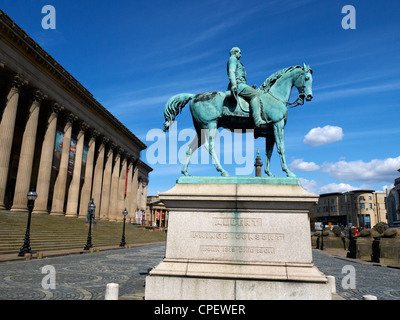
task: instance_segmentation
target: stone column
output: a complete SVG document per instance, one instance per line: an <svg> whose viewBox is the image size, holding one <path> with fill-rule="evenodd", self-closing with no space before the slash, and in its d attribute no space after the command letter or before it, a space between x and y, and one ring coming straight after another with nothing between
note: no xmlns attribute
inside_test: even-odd
<svg viewBox="0 0 400 320"><path fill-rule="evenodd" d="M86 161L85 175L84 182L81 193L80 204L79 214L78 218L86 218L88 209L88 205L90 200L92 188L93 169L94 163L95 143L96 139L99 134L96 130L92 130L91 137L89 141L88 150Z"/></svg>
<svg viewBox="0 0 400 320"><path fill-rule="evenodd" d="M35 202L33 213L48 213L47 209L49 190L53 158L55 138L56 129L57 123L57 119L59 112L64 108L57 103L55 103L52 107L50 115L47 122L47 127L44 139L42 146L39 169L38 173L38 177L36 189L38 196Z"/></svg>
<svg viewBox="0 0 400 320"><path fill-rule="evenodd" d="M103 179L103 185L102 189L101 198L100 219L103 220L108 220L109 218L109 206L110 196L111 180L112 168L113 158L113 154L114 148L117 146L113 143L111 143L110 148L108 152L106 163L104 170Z"/></svg>
<svg viewBox="0 0 400 320"><path fill-rule="evenodd" d="M22 79L21 75L16 75L13 79L11 88L8 94L5 108L2 115L0 123L0 209L5 209L4 199L5 195L7 182L10 159L12 145L14 133L15 123L17 111L20 89L22 85L26 85L27 81Z"/></svg>
<svg viewBox="0 0 400 320"><path fill-rule="evenodd" d="M109 221L115 221L117 220L118 202L118 190L120 171L120 159L121 155L120 153L120 149L118 149L115 161L111 179L111 190L110 194L109 215Z"/></svg>
<svg viewBox="0 0 400 320"><path fill-rule="evenodd" d="M35 146L40 107L41 101L47 97L38 89L34 94L33 101L29 110L26 124L21 146L15 189L14 194L13 205L10 211L28 211L27 204L27 193L29 192Z"/></svg>
<svg viewBox="0 0 400 320"><path fill-rule="evenodd" d="M127 159L125 155L122 161L122 165L119 179L118 186L117 203L118 203L116 215L116 219L119 223L123 221L123 216L122 212L124 211L125 207L125 192L127 164Z"/></svg>
<svg viewBox="0 0 400 320"><path fill-rule="evenodd" d="M64 215L63 211L65 196L66 187L68 171L68 164L69 160L70 146L72 130L72 126L73 122L78 118L71 113L69 113L67 121L64 128L63 145L60 162L59 172L55 182L51 212L49 213L52 215Z"/></svg>
<svg viewBox="0 0 400 320"><path fill-rule="evenodd" d="M105 145L109 142L109 138L102 137L101 139L101 143L99 147L98 154L94 171L93 185L92 190L92 197L95 204L97 208L95 213L96 217L100 217L101 207L102 185L103 179L104 163L105 149Z"/></svg>
<svg viewBox="0 0 400 320"><path fill-rule="evenodd" d="M139 177L138 181L137 198L137 207L138 217L139 215L138 223L142 223L143 214L142 213L141 203L143 188L143 178L141 177Z"/></svg>
<svg viewBox="0 0 400 320"><path fill-rule="evenodd" d="M141 205L142 211L146 213L147 201L147 187L148 181L149 180L145 179L142 184L142 190L141 201ZM147 220L147 213L145 219ZM161 218L160 216L160 222L161 220L162 216Z"/></svg>
<svg viewBox="0 0 400 320"><path fill-rule="evenodd" d="M147 179L143 179L142 184L141 202L140 206L142 211L144 211L146 210L147 202L147 187L148 181Z"/></svg>
<svg viewBox="0 0 400 320"><path fill-rule="evenodd" d="M132 184L131 195L132 193L131 202L132 214L131 223L135 222L136 212L138 209L137 203L138 189L138 169L137 164L135 167L134 165L133 172Z"/></svg>
<svg viewBox="0 0 400 320"><path fill-rule="evenodd" d="M85 131L88 129L88 125L84 122L82 122L79 128L79 132L77 137L76 152L75 156L73 173L71 182L69 188L67 202L66 213L66 217L77 217L78 211L78 206L80 186L82 165L83 155L83 151L85 135Z"/></svg>
<svg viewBox="0 0 400 320"><path fill-rule="evenodd" d="M124 207L126 207L128 214L126 218L127 222L131 221L132 217L134 217L134 212L132 204L132 188L133 168L133 161L130 157L129 160L128 170L127 183L127 187L126 196L124 202Z"/></svg>

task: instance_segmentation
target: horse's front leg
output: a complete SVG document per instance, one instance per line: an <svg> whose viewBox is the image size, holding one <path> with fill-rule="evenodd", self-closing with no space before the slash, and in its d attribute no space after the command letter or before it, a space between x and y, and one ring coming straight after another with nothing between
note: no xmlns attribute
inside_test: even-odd
<svg viewBox="0 0 400 320"><path fill-rule="evenodd" d="M287 177L296 177L296 175L291 171L287 168L285 156L284 134L284 120L282 120L274 124L274 132L277 149L278 153L280 157L282 171L286 172Z"/></svg>
<svg viewBox="0 0 400 320"><path fill-rule="evenodd" d="M266 174L271 177L275 177L274 176L270 171L270 162L273 150L274 145L275 143L275 139L273 134L266 136L266 149L265 153L266 155L265 170L264 168L265 174Z"/></svg>

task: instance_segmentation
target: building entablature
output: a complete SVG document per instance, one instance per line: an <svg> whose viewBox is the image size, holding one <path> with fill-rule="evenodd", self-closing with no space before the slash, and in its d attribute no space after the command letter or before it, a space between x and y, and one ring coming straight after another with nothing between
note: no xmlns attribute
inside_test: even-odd
<svg viewBox="0 0 400 320"><path fill-rule="evenodd" d="M87 127L114 141L132 157L136 159L140 158L140 151L145 149L146 145L141 141L105 108L94 98L92 94L45 51L4 13L0 9L0 40L2 44L0 52L0 71L6 74L10 80L10 87L16 75L23 83L23 87L42 92L48 103L57 103L63 107L63 112L68 112L74 115L79 122L87 124Z"/></svg>

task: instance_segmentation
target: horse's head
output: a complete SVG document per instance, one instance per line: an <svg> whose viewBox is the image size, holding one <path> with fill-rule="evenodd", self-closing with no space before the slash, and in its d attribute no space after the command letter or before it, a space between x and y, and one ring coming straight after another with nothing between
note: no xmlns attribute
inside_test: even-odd
<svg viewBox="0 0 400 320"><path fill-rule="evenodd" d="M305 97L307 101L311 101L313 97L312 90L312 69L308 66L307 66L303 63L302 71L300 75L296 80L294 84L298 90L299 92L299 96L303 101Z"/></svg>

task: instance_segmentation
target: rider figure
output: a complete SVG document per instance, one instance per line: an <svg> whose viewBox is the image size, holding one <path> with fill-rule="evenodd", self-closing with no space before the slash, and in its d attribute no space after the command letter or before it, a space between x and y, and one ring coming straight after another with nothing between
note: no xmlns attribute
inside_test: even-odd
<svg viewBox="0 0 400 320"><path fill-rule="evenodd" d="M266 124L266 122L261 117L261 107L260 96L258 92L251 86L247 85L246 80L246 74L245 69L243 65L239 60L241 56L241 50L237 47L235 47L230 50L230 57L227 64L227 71L230 82L227 89L232 91L233 96L237 97L240 96L244 98L250 105L254 122L256 127Z"/></svg>

